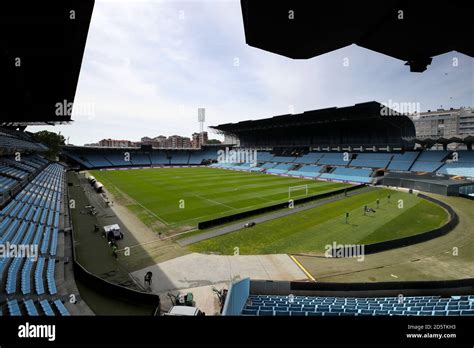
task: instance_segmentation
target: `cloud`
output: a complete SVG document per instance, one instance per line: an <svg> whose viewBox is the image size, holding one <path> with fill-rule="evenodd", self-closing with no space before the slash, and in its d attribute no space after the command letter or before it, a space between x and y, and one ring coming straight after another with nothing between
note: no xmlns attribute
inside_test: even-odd
<svg viewBox="0 0 474 348"><path fill-rule="evenodd" d="M93 103L95 112L94 118L73 111L73 125L47 127L70 137L70 142L79 145L110 137L138 140L143 136L150 136L179 134L189 136L198 129L197 108L205 106L207 125L268 117L288 113L291 107L297 112L325 107L342 106L373 100L384 102L419 102L423 109L433 109L442 105L446 107L472 105L473 77L472 59L454 52L437 57L423 74L410 73L401 61L354 45L307 60L294 60L257 49L246 45L239 1L96 1L75 100L77 105ZM459 57L459 66L453 67L451 63L454 56ZM349 66L342 65L347 58ZM40 127L31 127L32 132Z"/></svg>

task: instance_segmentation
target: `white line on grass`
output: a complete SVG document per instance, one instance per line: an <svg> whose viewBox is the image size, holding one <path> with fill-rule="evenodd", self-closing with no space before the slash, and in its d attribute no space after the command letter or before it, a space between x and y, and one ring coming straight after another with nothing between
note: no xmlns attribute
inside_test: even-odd
<svg viewBox="0 0 474 348"><path fill-rule="evenodd" d="M170 224L162 218L161 218L158 216L153 212L137 201L134 198L120 190L116 185L112 184L109 180L102 178L102 181L107 181L109 185L115 188L115 190L116 190L129 199L141 207L147 212L164 224L169 226Z"/></svg>
<svg viewBox="0 0 474 348"><path fill-rule="evenodd" d="M132 200L150 214L160 221L167 225L171 225L169 223L162 218L158 216L153 212L147 208L143 205L132 198Z"/></svg>
<svg viewBox="0 0 474 348"><path fill-rule="evenodd" d="M213 200L197 194L195 194L193 195L202 199L208 200L208 201L216 203L227 207L233 210L234 210L238 209L231 206L225 204L221 202Z"/></svg>

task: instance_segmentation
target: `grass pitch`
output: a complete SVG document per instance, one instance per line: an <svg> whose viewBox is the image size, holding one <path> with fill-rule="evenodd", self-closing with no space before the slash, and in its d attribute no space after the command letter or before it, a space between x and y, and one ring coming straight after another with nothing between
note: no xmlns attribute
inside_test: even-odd
<svg viewBox="0 0 474 348"><path fill-rule="evenodd" d="M326 204L322 206L263 223L256 226L200 242L189 246L192 251L203 252L211 252L225 254L233 254L237 246L240 254L306 253L319 254L324 253L326 244L368 244L410 236L436 228L444 224L449 217L446 211L437 205L410 194L383 189L379 189ZM377 212L364 215L363 210L364 205L374 208ZM347 224L345 220L346 211L350 213ZM380 199L380 204L378 209L376 203L376 199ZM389 203L387 198L390 193L391 198ZM399 207L400 199L404 207Z"/></svg>
<svg viewBox="0 0 474 348"><path fill-rule="evenodd" d="M233 254L236 246L241 254L302 253L322 254L327 244L367 244L409 236L424 232L443 225L448 219L448 213L437 205L410 194L384 189L377 189L263 223L250 228L223 235L188 246L190 250L198 252L211 252L223 254ZM146 224L154 229L165 233L194 229L198 222L288 200L288 190L289 186L308 185L308 194L313 195L335 190L349 185L260 174L208 168L165 168L157 169L98 171L91 172L118 200L132 211ZM375 209L376 213L363 214L364 204ZM294 192L294 198L303 197L304 191ZM350 212L348 223L345 222L345 212ZM376 199L380 199L380 207L376 206ZM404 207L398 207L401 199ZM388 203L388 194L392 197Z"/></svg>
<svg viewBox="0 0 474 348"><path fill-rule="evenodd" d="M339 189L350 185L260 174L208 168L163 168L157 169L99 171L91 172L118 200L136 214L143 222L157 231L165 231L178 227L183 230L195 228L198 222L261 207L288 200L288 188L291 186L308 185L308 195L314 195ZM292 192L292 198L302 197L306 194L304 190Z"/></svg>

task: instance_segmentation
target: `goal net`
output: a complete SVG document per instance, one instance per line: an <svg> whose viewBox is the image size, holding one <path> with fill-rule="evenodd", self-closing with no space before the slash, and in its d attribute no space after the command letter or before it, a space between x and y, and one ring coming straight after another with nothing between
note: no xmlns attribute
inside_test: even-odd
<svg viewBox="0 0 474 348"><path fill-rule="evenodd" d="M289 199L297 197L306 196L308 195L308 185L300 185L298 186L293 186L288 188L288 197Z"/></svg>

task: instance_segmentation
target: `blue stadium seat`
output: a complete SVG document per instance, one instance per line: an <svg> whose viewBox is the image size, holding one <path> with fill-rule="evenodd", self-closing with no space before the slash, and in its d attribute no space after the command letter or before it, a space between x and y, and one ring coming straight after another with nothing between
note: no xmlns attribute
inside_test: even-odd
<svg viewBox="0 0 474 348"><path fill-rule="evenodd" d="M29 316L38 316L39 314L35 305L34 304L33 300L29 299L31 300L28 300L24 301L24 304L26 308L27 312Z"/></svg>
<svg viewBox="0 0 474 348"><path fill-rule="evenodd" d="M19 307L18 301L15 299L7 301L7 305L9 312L10 315L13 316L20 316L22 315L21 311Z"/></svg>
<svg viewBox="0 0 474 348"><path fill-rule="evenodd" d="M41 306L45 315L48 316L55 316L55 314L52 308L51 307L50 303L45 299L43 300L41 300L40 303Z"/></svg>
<svg viewBox="0 0 474 348"><path fill-rule="evenodd" d="M280 315L303 316L398 316L404 315L423 316L445 316L474 315L474 296L453 296L449 298L442 298L438 296L405 297L402 302L396 297L385 297L361 298L295 296L291 299L287 296L251 295L241 314L248 315L269 316Z"/></svg>
<svg viewBox="0 0 474 348"><path fill-rule="evenodd" d="M61 316L69 316L70 314L69 312L64 305L61 300L57 299L59 300L55 300L54 303L59 312Z"/></svg>

